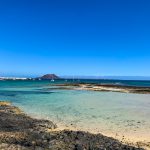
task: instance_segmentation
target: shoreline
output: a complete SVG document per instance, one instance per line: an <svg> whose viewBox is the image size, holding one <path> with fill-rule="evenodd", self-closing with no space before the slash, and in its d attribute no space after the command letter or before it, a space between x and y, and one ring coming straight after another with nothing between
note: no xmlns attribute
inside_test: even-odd
<svg viewBox="0 0 150 150"><path fill-rule="evenodd" d="M18 108L18 107L11 105L11 103L3 101L0 101L0 148L4 147L5 150L8 146L12 146L12 150L14 149L14 150L18 148L31 149L37 147L35 148L50 149L59 149L59 148L68 150L75 149L84 149L82 148L88 149L89 147L93 149L99 148L106 149L129 149L127 148L134 149L141 149L147 145L144 143L138 143L135 147L133 143L125 143L111 137L108 137L104 135L100 134L95 134L83 131L77 130L76 132L74 129L57 127L57 125L52 122L48 120L40 119L36 119L31 117L27 115ZM139 148L136 147L138 146Z"/></svg>
<svg viewBox="0 0 150 150"><path fill-rule="evenodd" d="M137 134L137 137L131 133L130 132L126 134L127 133L121 133L109 131L96 130L92 129L85 129L81 127L77 127L77 126L75 127L70 125L66 125L62 123L55 123L59 126L55 129L53 130L57 131L61 131L65 130L74 131L81 131L88 132L95 135L100 133L101 134L108 137L111 137L120 141L124 144L128 144L133 146L138 147L138 146L147 150L150 150L150 144L149 135L145 135L143 134L145 133L141 133ZM144 138L143 137L142 135L144 135Z"/></svg>
<svg viewBox="0 0 150 150"><path fill-rule="evenodd" d="M83 83L67 83L65 84L52 84L57 87L56 88L56 89L60 89L64 90L62 89L71 90L84 90L93 91L97 91L102 92L100 91L115 92L129 93L142 94L150 94L150 87L146 87L134 86L118 85L108 84L99 84L89 83L91 84Z"/></svg>
<svg viewBox="0 0 150 150"><path fill-rule="evenodd" d="M99 127L98 124L93 125L98 127L94 128L92 125L90 128L85 128L87 127L83 125L83 126L72 123L73 122L67 123L63 121L55 121L58 119L53 119L47 118L47 120L50 120L57 125L57 128L53 130L56 131L68 130L77 131L81 131L88 132L92 134L96 134L100 133L104 135L104 136L111 137L123 142L124 143L130 143L134 145L137 145L137 143L150 143L149 137L150 137L144 129L144 132L140 132L136 133L136 134L131 131L126 132L124 131L120 132L120 130L118 131L113 131L114 129L113 127L113 130L107 130L109 129L104 130L104 127L100 128L96 128ZM32 118L41 119L41 120L45 117L37 116L38 115L28 113L28 115L34 117Z"/></svg>

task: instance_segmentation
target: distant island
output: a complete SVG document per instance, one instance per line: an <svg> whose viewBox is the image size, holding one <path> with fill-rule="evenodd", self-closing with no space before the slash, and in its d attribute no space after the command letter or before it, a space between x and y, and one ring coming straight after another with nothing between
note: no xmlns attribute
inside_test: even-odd
<svg viewBox="0 0 150 150"><path fill-rule="evenodd" d="M57 79L61 79L61 78L54 74L48 74L44 75L40 77L39 77L35 79L48 80Z"/></svg>

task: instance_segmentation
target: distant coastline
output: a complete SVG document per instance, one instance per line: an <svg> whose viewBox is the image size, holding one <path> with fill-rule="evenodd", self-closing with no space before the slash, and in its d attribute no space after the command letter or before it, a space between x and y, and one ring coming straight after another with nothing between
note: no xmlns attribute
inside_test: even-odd
<svg viewBox="0 0 150 150"><path fill-rule="evenodd" d="M148 76L92 76L84 75L86 76L80 75L82 76L74 75L75 76L71 75L57 75L53 73L49 73L51 74L45 74L41 76L36 75L35 77L31 77L30 75L26 76L24 74L22 78L22 76L9 76L5 75L5 76L0 75L0 80L40 80L38 79L44 80L53 79L53 78L58 80L59 79L72 79L76 80L80 79L97 80L127 80L131 81L129 80L138 81L150 81L150 77Z"/></svg>

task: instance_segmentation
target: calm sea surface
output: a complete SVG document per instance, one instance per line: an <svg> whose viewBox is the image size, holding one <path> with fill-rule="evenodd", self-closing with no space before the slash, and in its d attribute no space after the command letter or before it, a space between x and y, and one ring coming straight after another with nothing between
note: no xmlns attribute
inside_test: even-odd
<svg viewBox="0 0 150 150"><path fill-rule="evenodd" d="M53 121L57 124L75 128L87 131L96 132L101 132L105 134L109 133L113 135L117 133L118 135L122 134L129 138L129 136L133 138L145 139L150 138L150 119L150 94L138 94L110 92L80 91L82 90L64 90L54 89L50 81L0 81L0 100L5 100L12 101L14 105L21 107L26 113L35 117L49 119ZM136 81L102 80L80 80L80 82L93 83L119 84L123 85L138 86L150 86L150 81ZM60 80L53 83L63 83L67 81ZM73 82L79 82L78 80Z"/></svg>

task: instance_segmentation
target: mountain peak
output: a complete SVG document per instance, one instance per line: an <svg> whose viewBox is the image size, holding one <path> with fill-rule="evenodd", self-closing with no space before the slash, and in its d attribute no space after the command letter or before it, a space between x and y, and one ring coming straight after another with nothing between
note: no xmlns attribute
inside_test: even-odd
<svg viewBox="0 0 150 150"><path fill-rule="evenodd" d="M56 79L60 79L61 78L54 74L46 74L40 77L39 78L39 79L46 80Z"/></svg>

